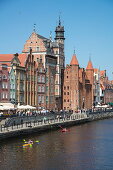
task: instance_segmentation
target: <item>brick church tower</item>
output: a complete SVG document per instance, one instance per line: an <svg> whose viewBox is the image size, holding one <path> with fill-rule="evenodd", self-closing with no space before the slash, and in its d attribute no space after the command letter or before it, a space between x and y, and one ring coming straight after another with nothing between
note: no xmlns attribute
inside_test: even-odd
<svg viewBox="0 0 113 170"><path fill-rule="evenodd" d="M88 103L90 104L88 105L93 105L94 99L94 91L93 93L94 85L94 71L93 66L91 61L90 59L86 68L86 73L87 79L90 81L91 87L89 95L90 94L89 98L87 95L87 101L89 99Z"/></svg>
<svg viewBox="0 0 113 170"><path fill-rule="evenodd" d="M63 95L63 109L67 110L71 110L76 111L79 107L79 65L78 61L76 57L76 54L73 54L70 64L71 65L67 65L65 70L64 73L64 79L63 92L64 90Z"/></svg>
<svg viewBox="0 0 113 170"><path fill-rule="evenodd" d="M63 81L64 75L63 77L64 73L65 61L64 46L64 43L65 39L64 34L65 30L64 32L64 26L61 25L61 21L59 16L59 23L55 30L55 41L54 46L53 50L54 48L54 53L57 58L56 72L55 79L55 91L56 105L56 109L57 107L59 111L62 107L62 103L63 89L62 91L63 87Z"/></svg>

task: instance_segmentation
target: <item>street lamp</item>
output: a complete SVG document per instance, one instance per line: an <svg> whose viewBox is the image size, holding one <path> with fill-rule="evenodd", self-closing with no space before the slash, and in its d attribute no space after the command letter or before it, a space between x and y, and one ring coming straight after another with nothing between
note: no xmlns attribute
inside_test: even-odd
<svg viewBox="0 0 113 170"><path fill-rule="evenodd" d="M83 108L84 110L84 105L85 97L83 97Z"/></svg>

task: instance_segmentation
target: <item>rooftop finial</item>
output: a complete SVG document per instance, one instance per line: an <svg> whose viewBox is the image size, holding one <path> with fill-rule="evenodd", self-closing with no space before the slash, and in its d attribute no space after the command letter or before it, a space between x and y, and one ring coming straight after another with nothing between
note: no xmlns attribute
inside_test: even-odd
<svg viewBox="0 0 113 170"><path fill-rule="evenodd" d="M61 26L61 19L59 14L59 26Z"/></svg>
<svg viewBox="0 0 113 170"><path fill-rule="evenodd" d="M52 40L52 31L50 31L50 40Z"/></svg>
<svg viewBox="0 0 113 170"><path fill-rule="evenodd" d="M34 24L33 29L34 32L36 32L36 24Z"/></svg>
<svg viewBox="0 0 113 170"><path fill-rule="evenodd" d="M74 55L75 53L75 45L74 47Z"/></svg>
<svg viewBox="0 0 113 170"><path fill-rule="evenodd" d="M91 53L89 53L89 61L91 61Z"/></svg>

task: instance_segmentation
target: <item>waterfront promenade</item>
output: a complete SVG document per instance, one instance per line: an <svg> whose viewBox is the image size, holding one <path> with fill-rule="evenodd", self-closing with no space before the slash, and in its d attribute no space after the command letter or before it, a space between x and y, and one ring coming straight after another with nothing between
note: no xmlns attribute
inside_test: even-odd
<svg viewBox="0 0 113 170"><path fill-rule="evenodd" d="M37 120L27 122L20 124L10 126L6 126L2 125L0 127L0 140L5 138L12 137L16 136L21 135L37 132L45 131L47 130L56 129L60 128L60 126L64 127L64 126L66 127L72 125L80 124L81 123L85 123L89 121L89 118L86 113L75 113L77 114L72 114L71 116L51 119L47 119Z"/></svg>
<svg viewBox="0 0 113 170"><path fill-rule="evenodd" d="M90 122L98 120L105 119L113 117L113 109L109 109L111 110L99 110L95 112L91 112L85 113L84 112L80 113L76 113L66 116L58 117L44 117L41 119L40 119L36 116L32 117L28 117L28 120L27 117L21 117L11 118L10 122L11 121L13 121L14 122L10 125L9 126L4 124L5 125L1 124L0 127L0 140L11 137L15 137L20 135L24 135L34 133L38 133L49 130L60 129L62 126L63 128L65 127L77 125L84 123ZM20 123L14 123L16 119L19 120L19 119L22 120Z"/></svg>

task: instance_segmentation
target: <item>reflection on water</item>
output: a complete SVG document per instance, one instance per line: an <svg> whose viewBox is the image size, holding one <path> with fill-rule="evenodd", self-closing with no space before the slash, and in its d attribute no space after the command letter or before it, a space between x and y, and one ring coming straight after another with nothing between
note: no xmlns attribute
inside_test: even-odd
<svg viewBox="0 0 113 170"><path fill-rule="evenodd" d="M5 141L0 144L0 170L84 170L82 169L91 170L112 170L113 164L113 119L104 120L91 123L85 124L78 126L71 127L69 132L63 133L60 130L47 132L42 134L35 134L22 138L19 137L15 139L9 139ZM28 140L30 139L34 141L32 146L23 147L24 142L23 139ZM39 140L39 143L36 143L37 140Z"/></svg>

